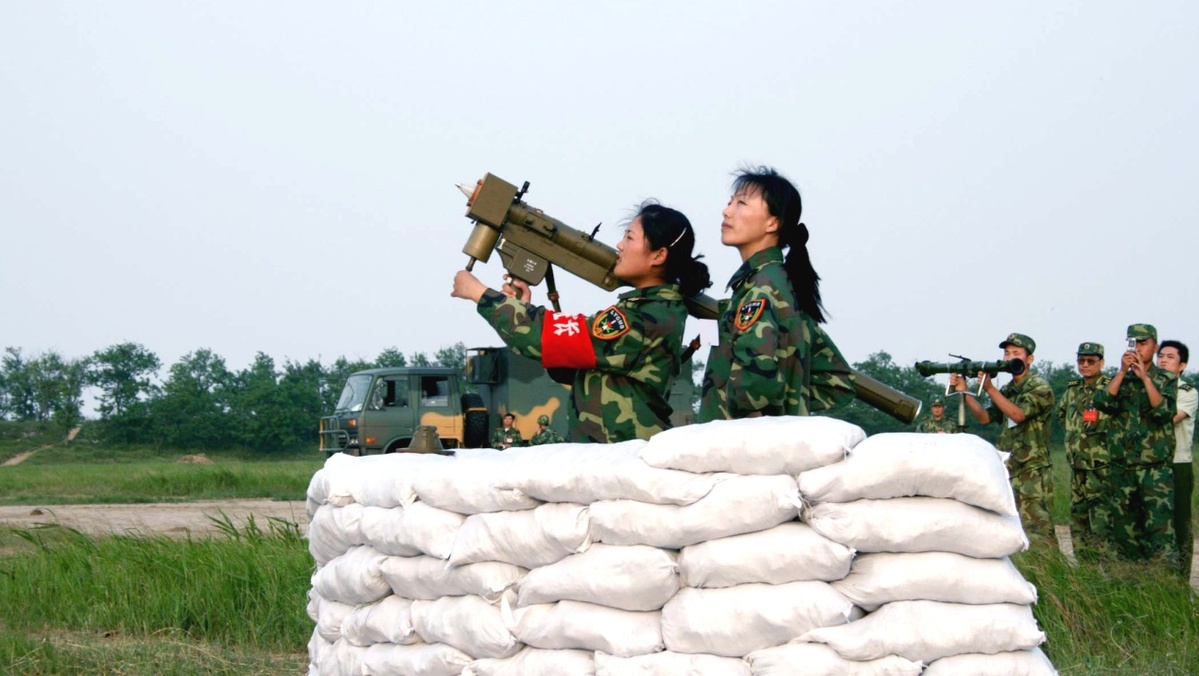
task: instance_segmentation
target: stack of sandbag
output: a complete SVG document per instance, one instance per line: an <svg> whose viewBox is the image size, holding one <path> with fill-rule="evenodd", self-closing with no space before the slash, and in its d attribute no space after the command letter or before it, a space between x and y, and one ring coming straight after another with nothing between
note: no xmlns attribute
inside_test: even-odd
<svg viewBox="0 0 1199 676"><path fill-rule="evenodd" d="M1045 639L1034 620L1031 606L1036 600L1036 589L1023 579L1008 557L1029 547L1020 523L1002 456L990 443L974 435L901 434L878 434L853 447L845 461L804 472L798 477L801 495L807 504L802 517L815 532L857 551L848 575L831 586L869 614L845 626L817 628L797 637L794 644L774 649L776 653L811 649L803 644L824 644L845 659L868 660L894 655L927 665L926 673L1052 674L1054 670L1038 647Z"/></svg>
<svg viewBox="0 0 1199 676"><path fill-rule="evenodd" d="M1027 636L966 648L951 635L972 628L995 633L1028 628L1014 613L1028 610L1030 592L1005 556L1028 545L1016 522L1017 547L994 557L985 543L966 553L939 543L961 535L966 541L1012 534L1000 528L962 535L958 506L1009 515L1011 496L1001 464L1003 490L985 507L938 488L864 489L875 463L857 461L870 442L858 427L834 419L791 417L718 422L672 429L649 440L610 445L564 444L498 451L461 449L453 458L433 455L333 456L313 478L308 491L310 550L317 564L307 610L316 624L309 646L311 674L537 675L601 674L917 674L927 662L944 673L989 673L1004 659L1007 673L1043 673L1023 665L1036 643L1011 649ZM938 566L943 572L980 555L989 559L988 579L1006 578L1009 588L1002 600L942 576L943 585L964 587L951 598L914 592L893 576L929 581L908 569ZM878 502L904 510L903 501L917 501L904 518L919 518L923 529L880 535L858 521L884 517L852 511ZM948 610L969 604L981 609L977 617L942 618ZM871 623L862 636L835 632ZM887 561L899 556L930 556L929 561ZM967 629L934 627L933 622L957 622ZM843 465L851 471L821 475ZM996 450L982 442L996 463Z"/></svg>

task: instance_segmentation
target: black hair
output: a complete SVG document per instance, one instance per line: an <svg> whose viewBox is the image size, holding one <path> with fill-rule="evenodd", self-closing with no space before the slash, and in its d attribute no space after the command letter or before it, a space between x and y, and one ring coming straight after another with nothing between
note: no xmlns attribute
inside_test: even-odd
<svg viewBox="0 0 1199 676"><path fill-rule="evenodd" d="M1178 351L1181 364L1182 363L1189 363L1189 348L1181 342L1176 340L1164 340L1158 347L1158 354L1160 355L1161 350L1168 347L1173 347Z"/></svg>
<svg viewBox="0 0 1199 676"><path fill-rule="evenodd" d="M682 294L686 297L697 295L712 285L707 265L701 262L702 255L692 255L695 242L694 229L685 215L676 210L662 205L653 200L648 200L639 205L635 218L640 218L643 232L650 250L668 249L663 276L669 282L677 283Z"/></svg>
<svg viewBox="0 0 1199 676"><path fill-rule="evenodd" d="M800 220L802 212L802 201L798 189L788 180L772 168L762 166L744 168L738 171L733 183L733 194L744 191L755 192L761 195L771 215L779 220L779 247L787 249L784 265L799 307L818 323L824 323L826 318L819 288L820 278L812 266L807 248L809 233L807 228Z"/></svg>

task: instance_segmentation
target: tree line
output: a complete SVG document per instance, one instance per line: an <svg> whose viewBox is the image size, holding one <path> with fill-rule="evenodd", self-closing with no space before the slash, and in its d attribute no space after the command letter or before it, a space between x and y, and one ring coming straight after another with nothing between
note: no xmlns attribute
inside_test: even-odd
<svg viewBox="0 0 1199 676"><path fill-rule="evenodd" d="M281 364L260 351L249 366L239 371L229 369L224 358L208 349L197 349L170 366L160 380L162 362L154 352L132 341L107 347L83 358L67 358L54 351L28 356L19 348L7 347L0 361L0 420L42 423L65 432L84 420L85 393L95 398L97 418L91 436L108 445L146 445L184 449L293 450L316 446L318 418L331 412L350 373L374 367L447 366L464 370L466 350L462 342L439 350L431 357L420 351L406 355L394 347L382 351L373 361L340 357L327 366L312 358L305 362L286 360Z"/></svg>
<svg viewBox="0 0 1199 676"><path fill-rule="evenodd" d="M97 416L91 436L108 445L146 445L183 449L296 450L315 446L319 418L332 412L348 374L374 367L441 366L465 370L466 350L463 342L440 348L431 357L420 351L406 355L394 347L385 349L372 361L339 357L327 366L316 360L278 362L260 351L249 366L237 372L228 368L225 359L208 349L197 349L170 366L160 379L161 358L140 344L128 342L110 346L83 358L70 359L54 351L28 356L19 348L7 347L0 361L0 420L42 423L65 431L83 422L85 393L95 398ZM914 366L897 365L888 353L879 351L852 367L926 403L944 392L944 385L919 375ZM856 400L831 414L861 426L870 434L913 430L912 428ZM1058 400L1077 373L1071 363L1035 362L1032 371L1047 379ZM993 441L1000 430L994 424L981 429L968 415L969 430ZM957 416L957 398L946 398L946 416ZM694 381L702 374L702 363L692 361L690 371ZM1060 443L1063 430L1054 425L1051 439ZM1199 377L1188 371L1183 378L1199 387Z"/></svg>

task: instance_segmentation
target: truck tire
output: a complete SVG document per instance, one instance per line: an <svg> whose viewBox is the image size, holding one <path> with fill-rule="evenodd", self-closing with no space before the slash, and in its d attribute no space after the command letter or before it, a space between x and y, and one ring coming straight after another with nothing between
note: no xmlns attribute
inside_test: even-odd
<svg viewBox="0 0 1199 676"><path fill-rule="evenodd" d="M488 438L490 424L488 413L485 409L482 397L477 394L464 394L462 398L462 409L464 413L464 448L480 448L486 446Z"/></svg>

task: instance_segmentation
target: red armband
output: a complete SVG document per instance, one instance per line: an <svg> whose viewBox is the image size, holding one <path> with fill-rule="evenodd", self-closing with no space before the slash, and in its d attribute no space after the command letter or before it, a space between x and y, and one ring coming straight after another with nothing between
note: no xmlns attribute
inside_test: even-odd
<svg viewBox="0 0 1199 676"><path fill-rule="evenodd" d="M550 311L546 311L543 321L541 339L542 364L546 369L562 367L578 369L590 369L596 367L596 357L587 328L587 318L583 315L569 315Z"/></svg>

